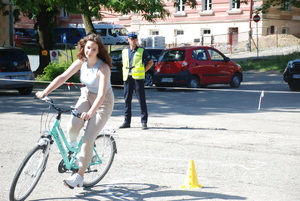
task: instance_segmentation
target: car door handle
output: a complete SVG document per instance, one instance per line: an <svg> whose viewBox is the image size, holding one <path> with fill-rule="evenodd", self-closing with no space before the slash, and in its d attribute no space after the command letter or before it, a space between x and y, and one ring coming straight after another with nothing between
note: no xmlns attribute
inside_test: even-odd
<svg viewBox="0 0 300 201"><path fill-rule="evenodd" d="M216 64L213 66L217 67L219 65Z"/></svg>

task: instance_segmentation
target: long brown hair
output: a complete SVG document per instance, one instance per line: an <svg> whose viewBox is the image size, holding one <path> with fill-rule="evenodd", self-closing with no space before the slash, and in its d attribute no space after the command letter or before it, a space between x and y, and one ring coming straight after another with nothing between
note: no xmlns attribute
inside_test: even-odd
<svg viewBox="0 0 300 201"><path fill-rule="evenodd" d="M99 54L98 52L97 57L101 59L101 60L109 65L109 67L112 67L112 60L108 53L108 52L103 43L101 37L97 35L92 33L93 34L89 34L83 38L78 42L78 53L77 55L78 59L83 60L85 59L85 56L84 49L87 42L87 41L91 41L95 42L98 46L98 48Z"/></svg>

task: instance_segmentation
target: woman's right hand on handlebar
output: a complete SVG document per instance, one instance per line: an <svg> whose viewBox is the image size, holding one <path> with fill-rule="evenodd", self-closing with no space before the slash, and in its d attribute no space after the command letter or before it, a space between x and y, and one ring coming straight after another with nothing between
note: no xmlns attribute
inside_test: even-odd
<svg viewBox="0 0 300 201"><path fill-rule="evenodd" d="M35 94L37 98L41 99L45 97L47 95L43 92L45 91L37 91L39 92L35 92L37 93Z"/></svg>

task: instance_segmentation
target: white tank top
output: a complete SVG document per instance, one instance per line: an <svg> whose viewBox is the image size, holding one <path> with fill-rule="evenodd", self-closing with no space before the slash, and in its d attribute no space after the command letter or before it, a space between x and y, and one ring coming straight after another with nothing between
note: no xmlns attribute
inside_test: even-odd
<svg viewBox="0 0 300 201"><path fill-rule="evenodd" d="M98 93L99 83L99 79L97 76L97 72L102 62L101 58L100 60L99 58L96 64L95 64L93 68L89 68L86 61L83 63L80 72L80 79L81 83L85 84L88 90L89 91L93 93ZM111 86L110 77L109 80L107 87L107 90L111 88Z"/></svg>

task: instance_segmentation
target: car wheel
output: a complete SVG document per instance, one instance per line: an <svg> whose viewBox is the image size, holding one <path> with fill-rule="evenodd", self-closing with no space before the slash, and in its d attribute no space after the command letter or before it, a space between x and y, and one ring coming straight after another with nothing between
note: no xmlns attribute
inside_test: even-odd
<svg viewBox="0 0 300 201"><path fill-rule="evenodd" d="M24 88L18 88L19 93L22 95L30 95L32 93L33 87L26 87Z"/></svg>
<svg viewBox="0 0 300 201"><path fill-rule="evenodd" d="M234 74L231 80L230 86L233 88L236 88L240 86L241 80L241 76L240 75L236 73L237 74Z"/></svg>
<svg viewBox="0 0 300 201"><path fill-rule="evenodd" d="M149 87L153 86L153 75L151 73L147 72L145 76L144 84L145 86L149 86Z"/></svg>
<svg viewBox="0 0 300 201"><path fill-rule="evenodd" d="M290 82L288 83L289 85L290 90L295 91L299 91L300 89L300 82Z"/></svg>
<svg viewBox="0 0 300 201"><path fill-rule="evenodd" d="M189 88L198 88L199 86L199 81L198 77L194 76L192 76L189 80L187 86Z"/></svg>

